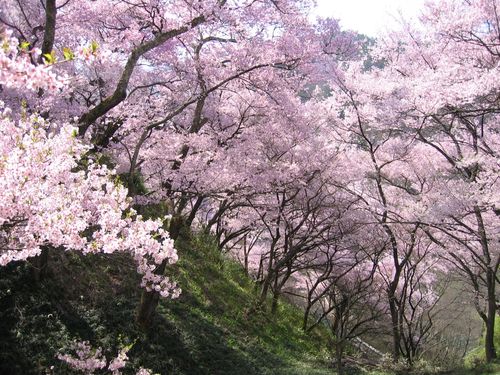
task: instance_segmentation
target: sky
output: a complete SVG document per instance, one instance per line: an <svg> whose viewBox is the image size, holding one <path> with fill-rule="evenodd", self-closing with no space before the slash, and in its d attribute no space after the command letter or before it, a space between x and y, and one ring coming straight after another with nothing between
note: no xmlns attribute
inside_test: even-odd
<svg viewBox="0 0 500 375"><path fill-rule="evenodd" d="M324 17L338 18L343 29L350 29L374 37L388 28L393 29L398 27L398 19L401 12L406 19L417 17L424 4L425 0L317 0L318 5L315 14Z"/></svg>

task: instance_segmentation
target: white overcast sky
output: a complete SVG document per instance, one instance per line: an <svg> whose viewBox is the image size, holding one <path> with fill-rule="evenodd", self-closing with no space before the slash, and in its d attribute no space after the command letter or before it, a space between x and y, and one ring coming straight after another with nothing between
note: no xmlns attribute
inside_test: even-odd
<svg viewBox="0 0 500 375"><path fill-rule="evenodd" d="M400 12L407 19L416 18L423 6L425 0L317 0L318 6L314 14L325 17L339 18L342 28L360 32L370 36L375 36L387 29L392 29L397 27Z"/></svg>

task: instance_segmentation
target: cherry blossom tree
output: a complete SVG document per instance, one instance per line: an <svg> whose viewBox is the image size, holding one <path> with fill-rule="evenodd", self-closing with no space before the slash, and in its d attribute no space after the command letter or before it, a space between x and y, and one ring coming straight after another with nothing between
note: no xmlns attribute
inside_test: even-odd
<svg viewBox="0 0 500 375"><path fill-rule="evenodd" d="M498 243L499 223L498 206L499 136L496 124L498 119L498 1L438 1L428 4L421 17L421 26L404 24L403 30L389 34L379 42L375 55L385 61L385 68L372 70L364 84L367 95L384 107L384 111L401 117L399 131L419 142L423 160L432 160L426 180L428 188L422 191L421 200L415 208L423 229L436 245L442 248L447 258L471 285L476 308L486 327L485 349L487 362L496 357L493 339L496 310L496 295L497 273L500 261ZM381 116L382 111L374 108L374 116Z"/></svg>
<svg viewBox="0 0 500 375"><path fill-rule="evenodd" d="M28 96L18 90L8 92L9 104L15 110L21 96L26 100L30 111L42 113L52 122L71 123L78 127L78 135L92 144L92 152L99 152L109 157L124 180L138 212L146 205L161 204L172 217L169 226L170 239L176 240L182 227L192 222L204 201L233 199L236 193L248 194L260 181L248 182L256 171L265 181L276 169L265 172L266 158L253 152L253 146L258 140L277 136L301 114L302 103L298 95L303 88L319 82L334 70L336 61L353 53L353 42L348 34L341 34L337 23L331 20L312 26L306 15L312 2L299 0L275 1L237 1L217 0L205 2L185 1L100 1L84 2L28 1L20 2L8 0L2 7L0 22L15 30L16 36L33 48L41 48L40 55L30 61L51 64L53 71L77 77L65 93L50 99L53 105L46 111L50 93L42 90ZM143 294L138 321L147 327L158 302L158 292ZM168 262L162 262L154 272L161 278ZM74 64L66 64L76 56L83 57ZM300 118L301 127L308 124Z"/></svg>
<svg viewBox="0 0 500 375"><path fill-rule="evenodd" d="M168 278L155 275L153 271L156 265L165 261L173 263L177 260L176 252L161 220L142 220L131 208L126 189L118 182L113 172L86 155L89 148L77 139L77 128L67 124L56 126L35 113L29 115L24 107L18 115L2 104L0 119L1 161L0 165L2 200L0 207L0 262L2 266L14 261L24 260L39 255L50 246L80 251L85 254L98 252L111 253L116 251L129 252L134 258L143 277L142 286L150 290L157 290L165 296L178 296L179 290ZM8 88L26 82L25 86L34 90L55 90L64 84L47 66L32 66L27 62L37 51L19 51L18 41L5 31L2 35L3 48L0 53L3 69L0 84Z"/></svg>

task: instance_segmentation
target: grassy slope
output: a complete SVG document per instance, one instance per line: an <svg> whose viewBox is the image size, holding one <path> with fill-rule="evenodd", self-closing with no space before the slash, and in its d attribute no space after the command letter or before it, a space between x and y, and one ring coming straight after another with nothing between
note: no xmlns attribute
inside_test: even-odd
<svg viewBox="0 0 500 375"><path fill-rule="evenodd" d="M95 346L106 348L106 357L111 358L125 345L136 342L129 354L131 365L127 374L140 366L148 367L161 374L240 374L313 375L334 374L333 369L328 368L326 348L328 336L324 331L315 332L312 336L304 335L300 329L301 311L283 301L275 317L263 312L251 313L257 296L254 283L246 276L239 265L223 258L208 238L195 237L178 243L180 262L170 269L184 290L178 301L162 300L152 329L147 334L136 329L133 319L140 298L139 279L129 258L123 255L104 256L100 255L82 257L74 254L54 252L51 256L49 277L38 287L33 285L28 267L23 263L0 269L0 374L46 374L49 367L54 366L53 374L72 374L70 370L55 358L58 351L66 351L73 339L88 340ZM499 364L473 371L459 370L451 373L458 375L500 374ZM370 375L393 375L393 373L379 371ZM480 349L474 355L481 356ZM360 370L357 374L369 374Z"/></svg>
<svg viewBox="0 0 500 375"><path fill-rule="evenodd" d="M476 368L475 373L488 374L486 373L495 374L500 374L500 361L497 360L498 363L494 363L489 365L484 365L486 354L485 356L484 341L484 331L483 335L480 341L479 346L474 349L468 353L465 359L465 364L466 368ZM497 315L495 321L495 334L494 338L496 350L498 356L500 353L500 316Z"/></svg>
<svg viewBox="0 0 500 375"><path fill-rule="evenodd" d="M27 267L21 264L0 270L0 374L37 374L54 365L54 374L71 373L55 357L58 350L65 350L73 339L90 340L93 345L108 348L107 357L112 357L120 347L136 341L129 354L133 368L141 365L152 369L161 374L256 374L311 375L332 374L326 363L327 355L324 350L327 340L326 332L320 332L308 337L299 330L301 315L300 310L282 302L276 318L264 313L251 313L256 296L255 286L238 265L221 257L208 238L195 237L190 241L184 241L178 244L181 261L172 271L183 289L182 297L176 301L162 301L152 330L146 334L139 332L133 322L134 312L139 300L138 278L128 258L115 255L104 260L102 256L81 257L69 254L53 253L51 260L51 275L38 287L33 286Z"/></svg>

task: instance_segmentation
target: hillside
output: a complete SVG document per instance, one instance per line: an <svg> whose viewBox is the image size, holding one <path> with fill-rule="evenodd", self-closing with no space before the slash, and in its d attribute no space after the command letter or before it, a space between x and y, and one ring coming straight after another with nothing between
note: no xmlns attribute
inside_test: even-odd
<svg viewBox="0 0 500 375"><path fill-rule="evenodd" d="M244 272L241 266L221 255L211 237L200 235L184 235L178 242L180 260L171 273L184 290L179 300L162 300L152 328L146 333L139 330L134 322L135 310L140 300L139 278L130 259L123 255L105 256L101 255L85 256L68 252L55 252L51 254L49 275L38 285L34 284L29 266L25 263L13 264L0 269L0 374L77 374L56 358L58 352L67 353L73 340L90 342L93 347L102 347L107 358L112 358L125 346L133 344L129 353L130 362L124 373L131 374L142 365L162 375L232 374L287 375L319 375L335 373L327 350L329 341L328 332L321 328L308 335L300 331L302 310L282 300L275 316L265 311L254 311L257 289L255 284ZM499 366L479 367L476 371L457 370L446 374L496 374ZM467 360L470 367L480 362L484 354L480 348L471 353ZM351 368L348 374L390 375L396 372L372 372Z"/></svg>
<svg viewBox="0 0 500 375"><path fill-rule="evenodd" d="M328 368L326 348L327 338L326 332L307 336L299 330L301 314L297 308L283 302L275 318L264 312L252 313L251 308L256 295L255 286L236 263L224 259L207 238L194 237L190 240L181 240L178 245L180 261L173 271L184 292L178 300L162 302L152 329L145 335L134 325L134 314L140 298L139 279L132 264L127 257L114 255L102 262L102 255L83 257L75 254L58 252L51 254L49 276L35 288L28 267L24 264L11 265L1 270L0 281L0 356L0 374L44 374L52 365L54 374L73 373L55 357L58 351L64 352L73 340L88 340L95 347L107 348L108 359L113 357L123 346L135 342L129 353L131 368L147 367L161 374L329 374L333 371Z"/></svg>

